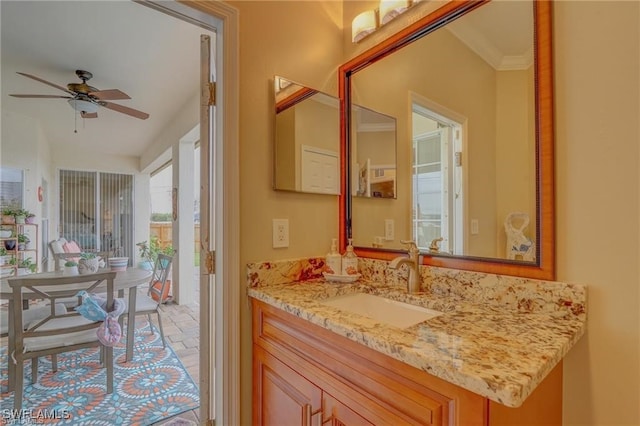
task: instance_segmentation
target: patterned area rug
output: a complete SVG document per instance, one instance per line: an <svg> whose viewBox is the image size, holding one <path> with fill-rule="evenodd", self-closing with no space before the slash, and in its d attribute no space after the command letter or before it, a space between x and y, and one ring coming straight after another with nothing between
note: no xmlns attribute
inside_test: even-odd
<svg viewBox="0 0 640 426"><path fill-rule="evenodd" d="M127 425L149 425L199 407L199 390L171 347L163 348L158 332L150 334L147 322L139 317L136 322L134 358L131 363L125 363L125 337L114 349L114 393L106 394L106 369L100 368L98 347L58 355L58 371L53 374L49 357L40 358L38 383L31 385L30 364L25 362L25 386L22 412L17 416L13 411L13 392L7 393L7 364L8 360L6 343L0 350L0 425L11 424Z"/></svg>

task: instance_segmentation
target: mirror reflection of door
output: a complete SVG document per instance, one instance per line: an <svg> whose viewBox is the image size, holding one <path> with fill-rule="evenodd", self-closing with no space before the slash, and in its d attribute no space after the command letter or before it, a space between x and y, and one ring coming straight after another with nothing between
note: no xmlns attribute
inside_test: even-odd
<svg viewBox="0 0 640 426"><path fill-rule="evenodd" d="M412 164L412 235L419 248L426 251L431 247L434 240L442 238L439 244L440 253L463 254L463 196L462 137L462 124L436 113L414 102L412 106L412 145L413 149Z"/></svg>

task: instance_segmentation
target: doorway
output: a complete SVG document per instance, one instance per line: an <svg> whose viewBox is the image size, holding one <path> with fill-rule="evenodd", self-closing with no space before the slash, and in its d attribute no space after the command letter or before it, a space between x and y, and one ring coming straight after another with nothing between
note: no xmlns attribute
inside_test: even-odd
<svg viewBox="0 0 640 426"><path fill-rule="evenodd" d="M412 233L414 239L421 250L432 250L436 248L445 253L454 254L464 254L464 180L463 153L464 121L454 116L432 102L414 94L411 107L412 115Z"/></svg>
<svg viewBox="0 0 640 426"><path fill-rule="evenodd" d="M201 51L214 59L217 91L222 94L216 102L216 107L202 107L200 125L206 124L212 137L201 138L202 171L202 188L211 190L214 197L201 200L200 219L201 224L212 220L212 232L204 235L200 245L209 251L201 254L201 261L208 254L207 259L215 271L215 276L207 282L201 280L200 289L201 314L200 381L201 402L200 415L201 423L213 424L213 418L217 424L238 424L240 420L240 318L239 215L239 194L238 101L239 96L238 73L238 10L222 2L202 2L185 4L176 2L149 1L142 4L204 28L214 29L216 36L214 45ZM201 99L212 93L201 83ZM205 70L211 62L201 63ZM212 73L202 73L208 80ZM210 239L215 232L216 238Z"/></svg>

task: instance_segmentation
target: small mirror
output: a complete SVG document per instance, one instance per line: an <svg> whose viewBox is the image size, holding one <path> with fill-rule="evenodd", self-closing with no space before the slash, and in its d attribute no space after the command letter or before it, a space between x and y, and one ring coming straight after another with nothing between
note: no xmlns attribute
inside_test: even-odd
<svg viewBox="0 0 640 426"><path fill-rule="evenodd" d="M352 167L353 172L352 176L353 184L352 194L359 197L378 198L396 198L396 119L392 117L354 104L352 110L353 129L352 140L352 158L356 160Z"/></svg>
<svg viewBox="0 0 640 426"><path fill-rule="evenodd" d="M299 192L340 195L340 122L339 99L281 77L276 76L274 80L275 92L275 133L274 156L274 189Z"/></svg>

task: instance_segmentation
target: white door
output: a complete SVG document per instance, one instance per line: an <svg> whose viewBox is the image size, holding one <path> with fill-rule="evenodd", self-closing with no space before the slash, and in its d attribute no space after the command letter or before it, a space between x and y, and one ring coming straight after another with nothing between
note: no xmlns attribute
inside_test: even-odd
<svg viewBox="0 0 640 426"><path fill-rule="evenodd" d="M329 194L339 194L338 185L339 181L338 176L339 164L338 157L338 153L309 146L302 145L301 160L301 190L304 192L309 192Z"/></svg>

